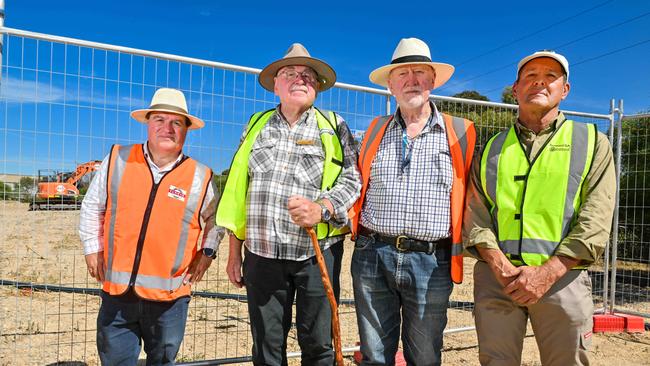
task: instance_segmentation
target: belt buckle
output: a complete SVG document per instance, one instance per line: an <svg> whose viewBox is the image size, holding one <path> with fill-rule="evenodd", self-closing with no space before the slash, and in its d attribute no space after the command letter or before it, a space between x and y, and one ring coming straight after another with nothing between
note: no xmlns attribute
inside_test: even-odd
<svg viewBox="0 0 650 366"><path fill-rule="evenodd" d="M404 252L408 250L408 248L403 248L402 245L403 241L409 238L405 237L407 236L401 235L396 238L395 246L399 252Z"/></svg>

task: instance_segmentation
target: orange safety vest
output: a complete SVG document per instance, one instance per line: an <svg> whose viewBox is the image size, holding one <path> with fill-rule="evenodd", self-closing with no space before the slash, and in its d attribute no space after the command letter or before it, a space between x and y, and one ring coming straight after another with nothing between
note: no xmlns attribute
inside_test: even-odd
<svg viewBox="0 0 650 366"><path fill-rule="evenodd" d="M473 122L469 120L442 114L445 123L452 160L453 172L453 179L450 203L451 203L452 252L451 267L451 277L453 282L458 284L462 283L463 273L462 219L464 208L464 203L467 183L476 140L476 134ZM364 136L359 154L358 165L362 179L362 187L360 197L350 211L351 229L353 237L357 235L360 216L369 182L371 166L387 127L393 116L376 117L371 123Z"/></svg>
<svg viewBox="0 0 650 366"><path fill-rule="evenodd" d="M170 301L190 294L190 285L183 285L182 280L193 257L198 251L197 245L202 228L199 218L200 210L212 177L212 170L190 158L185 157L170 171L164 174L159 183L155 184L141 144L125 146L113 145L109 159L106 209L104 223L104 257L106 272L102 289L112 295L124 294L131 286L141 298L158 301Z"/></svg>

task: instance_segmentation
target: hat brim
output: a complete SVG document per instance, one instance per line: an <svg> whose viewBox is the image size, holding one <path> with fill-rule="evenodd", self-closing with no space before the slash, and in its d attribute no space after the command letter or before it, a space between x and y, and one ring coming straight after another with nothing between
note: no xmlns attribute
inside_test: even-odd
<svg viewBox="0 0 650 366"><path fill-rule="evenodd" d="M291 57L280 59L270 64L263 69L259 75L259 82L262 87L269 91L274 92L274 78L279 70L283 67L290 66L306 66L311 68L319 75L319 91L324 91L334 86L336 79L336 74L332 67L320 60L315 58L300 56L302 57Z"/></svg>
<svg viewBox="0 0 650 366"><path fill-rule="evenodd" d="M205 126L204 121L196 117L189 114L180 112L175 110L166 109L162 108L163 109L145 109L135 110L130 113L131 117L137 121L141 123L147 123L147 115L152 112L160 112L171 113L183 116L188 118L191 124L187 129L199 129Z"/></svg>
<svg viewBox="0 0 650 366"><path fill-rule="evenodd" d="M384 87L388 87L388 78L391 71L396 68L411 65L428 65L434 68L436 75L433 89L439 88L449 80L454 72L455 68L451 64L432 62L407 62L405 63L399 63L386 65L376 69L370 73L369 77L371 82Z"/></svg>

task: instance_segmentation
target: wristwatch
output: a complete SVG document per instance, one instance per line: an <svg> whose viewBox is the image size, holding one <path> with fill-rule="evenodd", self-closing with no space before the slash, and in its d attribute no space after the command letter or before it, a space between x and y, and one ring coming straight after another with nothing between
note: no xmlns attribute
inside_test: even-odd
<svg viewBox="0 0 650 366"><path fill-rule="evenodd" d="M318 201L314 201L321 207L321 222L325 223L330 221L332 217L331 213L327 207L321 200L316 200Z"/></svg>
<svg viewBox="0 0 650 366"><path fill-rule="evenodd" d="M204 255L211 258L211 259L215 259L216 257L216 250L212 248L203 248L202 251L203 255Z"/></svg>

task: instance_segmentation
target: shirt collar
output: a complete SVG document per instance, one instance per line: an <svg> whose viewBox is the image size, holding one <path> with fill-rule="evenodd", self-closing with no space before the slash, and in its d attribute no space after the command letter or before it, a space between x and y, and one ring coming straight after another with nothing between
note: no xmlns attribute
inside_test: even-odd
<svg viewBox="0 0 650 366"><path fill-rule="evenodd" d="M314 106L312 105L302 114L296 123L296 125L301 124L303 124L309 121L312 115L314 115L313 110L314 110ZM282 113L280 109L281 104L276 105L276 114L278 117L278 121L282 121L288 125L288 122L285 117Z"/></svg>
<svg viewBox="0 0 650 366"><path fill-rule="evenodd" d="M516 132L520 134L524 134L529 135L531 134L540 135L555 131L558 128L563 124L566 118L562 112L559 112L557 116L548 126L548 127L536 134L530 129L521 123L518 118L515 124Z"/></svg>
<svg viewBox="0 0 650 366"><path fill-rule="evenodd" d="M433 117L428 120L427 123L421 132L426 132L434 126L437 125L441 127L444 132L445 127L442 116L433 102L429 101ZM402 129L406 128L405 127L404 121L403 121L399 107L398 107L393 116L394 117L390 127L393 128L397 128L398 126Z"/></svg>
<svg viewBox="0 0 650 366"><path fill-rule="evenodd" d="M184 155L182 151L181 151L179 155L175 161L163 167L158 167L154 162L150 154L150 152L148 148L148 142L146 142L142 145L144 145L144 154L147 161L150 166L154 167L160 171L166 171L170 170L179 163L182 159Z"/></svg>

